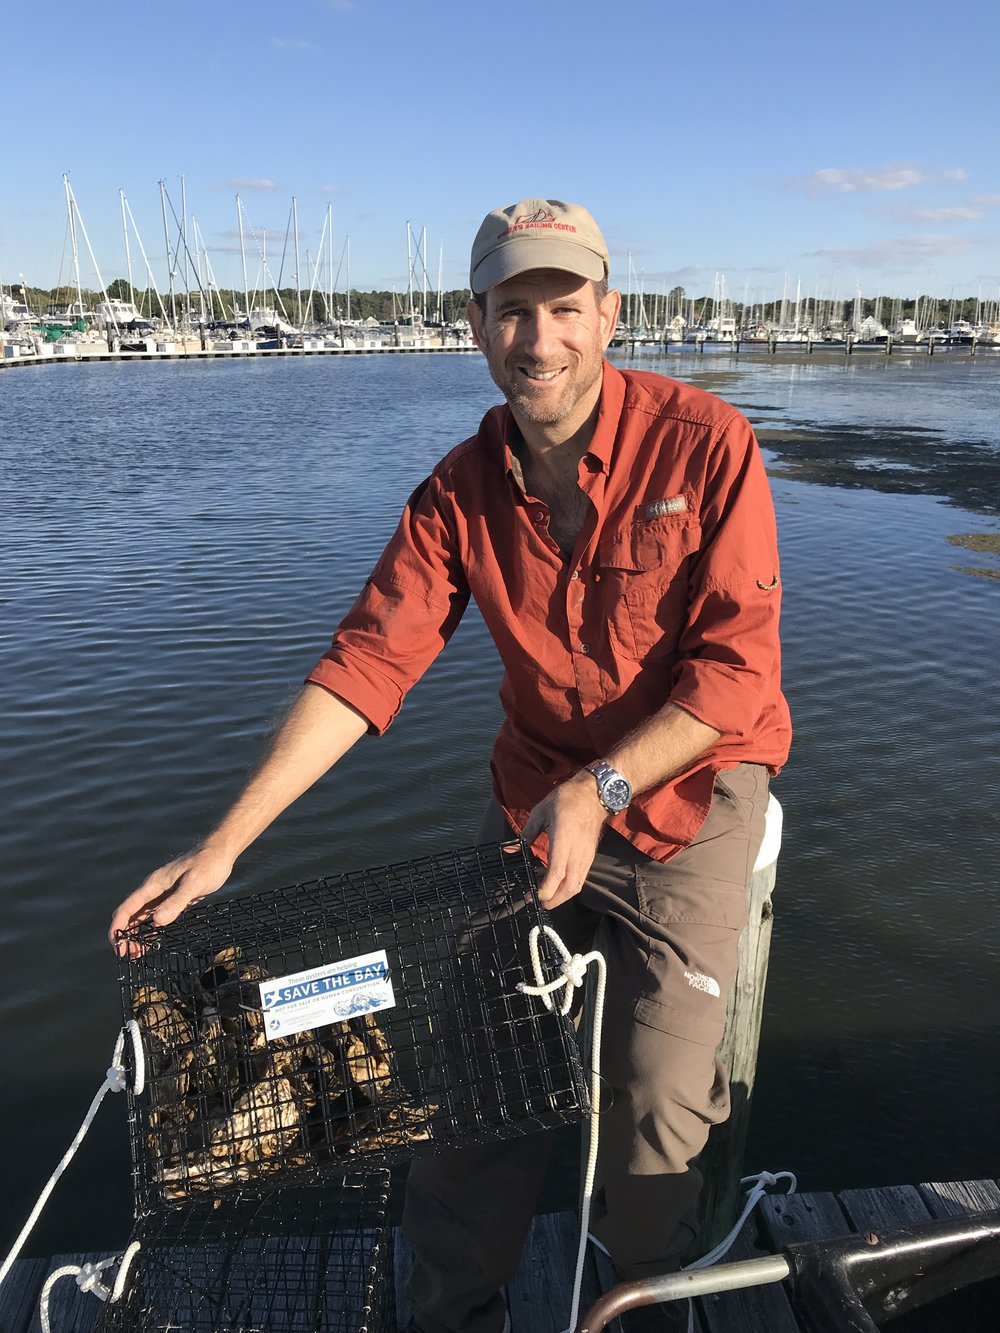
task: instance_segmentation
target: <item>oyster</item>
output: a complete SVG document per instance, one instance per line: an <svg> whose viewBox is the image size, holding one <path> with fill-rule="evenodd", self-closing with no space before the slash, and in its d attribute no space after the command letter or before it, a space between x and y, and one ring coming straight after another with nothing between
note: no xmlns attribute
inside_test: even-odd
<svg viewBox="0 0 1000 1333"><path fill-rule="evenodd" d="M281 1172L300 1171L344 1156L402 1148L430 1137L429 1117L435 1109L415 1105L396 1074L390 1043L372 1015L364 1014L321 1028L266 1040L258 984L270 974L237 947L218 950L203 969L188 978L137 988L131 1005L142 1030L150 1072L147 1145L163 1197L168 1201L214 1191Z"/></svg>

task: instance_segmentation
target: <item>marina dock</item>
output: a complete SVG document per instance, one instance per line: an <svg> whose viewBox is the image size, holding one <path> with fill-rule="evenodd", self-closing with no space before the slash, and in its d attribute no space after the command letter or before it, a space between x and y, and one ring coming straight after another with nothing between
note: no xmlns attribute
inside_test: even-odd
<svg viewBox="0 0 1000 1333"><path fill-rule="evenodd" d="M470 341L438 341L427 338L399 342L370 339L338 345L337 340L307 337L283 340L276 346L260 346L254 339L206 341L203 346L198 338L148 339L144 350L109 347L102 342L52 343L30 348L16 343L0 344L0 368L82 363L192 361L280 357L471 354L479 351ZM626 355L687 356L709 353L714 356L818 355L823 358L861 356L904 357L935 355L951 357L1000 354L1000 342L971 343L965 346L944 346L931 341L923 343L869 343L850 340L823 342L731 341L664 342L651 339L613 341L611 351Z"/></svg>
<svg viewBox="0 0 1000 1333"><path fill-rule="evenodd" d="M44 345L40 351L24 354L14 347L8 347L5 355L0 355L0 368L62 364L181 360L192 361L299 356L363 356L367 355L469 353L478 351L473 345L449 343L387 343L347 346L323 346L320 340L304 340L303 344L261 348L251 340L214 343L202 347L197 340L178 341L155 344L145 350L110 350L102 344L78 344L64 348L56 344Z"/></svg>
<svg viewBox="0 0 1000 1333"><path fill-rule="evenodd" d="M1000 1181L988 1180L845 1190L840 1193L772 1194L762 1200L723 1263L778 1253L788 1244L855 1234L871 1238L938 1219L970 1217L1000 1209ZM565 1327L571 1303L578 1233L575 1217L567 1211L536 1217L518 1272L507 1291L514 1333L553 1333ZM805 1333L785 1283L702 1296L695 1301L695 1333ZM0 1330L4 1333L40 1333L38 1298L47 1275L65 1265L101 1262L108 1254L59 1255L49 1259L21 1259L0 1291ZM53 1333L92 1333L102 1303L67 1277L54 1286L49 1302ZM608 1260L591 1246L585 1271L581 1315L616 1281ZM395 1233L394 1276L398 1328L404 1328L408 1312L403 1291L409 1260L406 1243ZM941 1328L959 1328L955 1323L942 1321ZM276 1324L269 1333L286 1333ZM295 1329L307 1327L296 1320Z"/></svg>

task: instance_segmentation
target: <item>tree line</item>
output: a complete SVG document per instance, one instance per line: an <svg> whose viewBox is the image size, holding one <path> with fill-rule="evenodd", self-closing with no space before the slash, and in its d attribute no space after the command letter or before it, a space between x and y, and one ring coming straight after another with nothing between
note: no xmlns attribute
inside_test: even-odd
<svg viewBox="0 0 1000 1333"><path fill-rule="evenodd" d="M409 293L390 290L314 292L309 307L309 293L281 287L276 298L275 291L250 293L251 307L274 307L293 323L299 322L300 301L303 321L321 323L374 318L379 323L409 324L411 315ZM190 312L196 320L204 310L205 319L230 320L237 311L245 314L246 297L242 289L214 288L203 295L199 290L166 292L131 287L125 278L118 278L107 284L108 298L134 302L142 315L149 318L161 317L161 307L170 319L179 319ZM104 299L101 291L64 285L48 289L16 285L7 288L15 297L19 295L33 312L43 318L49 307L65 307L82 299L85 309L91 309ZM464 318L470 293L467 288L440 293L413 293L413 314L424 323L451 323Z"/></svg>
<svg viewBox="0 0 1000 1333"><path fill-rule="evenodd" d="M330 294L314 292L309 308L308 293L289 288L279 289L280 305L273 291L251 293L251 305L281 307L291 323L302 322L320 323L374 319L381 324L410 323L410 299L408 291L351 289ZM887 296L861 298L859 312L855 298L819 301L826 322L847 324L870 316L886 321L918 318L923 327L982 317L983 303L975 296L945 299L923 294L913 299ZM235 288L213 289L203 297L199 291L157 293L151 289L130 288L127 279L118 278L108 284L107 293L112 299L133 300L144 317L155 318L161 316L161 304L169 319L178 320L188 314L197 321L203 310L205 319L226 320L245 309L244 291ZM776 324L783 309L794 321L795 301L781 300L746 305L737 301L721 302L709 295L690 297L678 286L665 297L646 294L643 301L648 320L664 322L679 313L698 324L722 314L732 316L740 328L751 320ZM448 324L464 318L470 293L466 287L440 293L413 293L413 310L419 322ZM6 289L42 318L50 307L64 307L79 300L76 288L66 285L47 289L31 286L7 285ZM633 325L640 323L639 297L623 295L622 319ZM89 288L80 289L85 308L91 309L103 299L102 293ZM816 318L816 300L804 297L801 302L803 317Z"/></svg>

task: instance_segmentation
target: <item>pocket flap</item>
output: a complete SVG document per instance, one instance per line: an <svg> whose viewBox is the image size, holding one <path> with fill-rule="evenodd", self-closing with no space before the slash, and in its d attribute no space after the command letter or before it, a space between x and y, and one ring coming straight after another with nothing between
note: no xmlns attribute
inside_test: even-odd
<svg viewBox="0 0 1000 1333"><path fill-rule="evenodd" d="M688 512L682 514L662 516L650 519L638 519L626 528L602 536L598 550L598 562L602 567L633 572L644 572L666 568L674 571L686 556L700 548L701 528L697 519Z"/></svg>

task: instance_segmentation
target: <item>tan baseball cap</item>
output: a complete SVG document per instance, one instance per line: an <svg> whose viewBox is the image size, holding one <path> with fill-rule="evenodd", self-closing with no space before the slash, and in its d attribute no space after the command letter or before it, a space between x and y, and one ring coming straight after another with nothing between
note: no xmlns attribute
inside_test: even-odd
<svg viewBox="0 0 1000 1333"><path fill-rule="evenodd" d="M555 269L593 280L605 279L609 272L609 258L606 243L593 217L581 206L556 200L524 199L512 205L494 210L486 216L473 243L470 272L470 284L473 294L481 294L507 279L533 269Z"/></svg>

